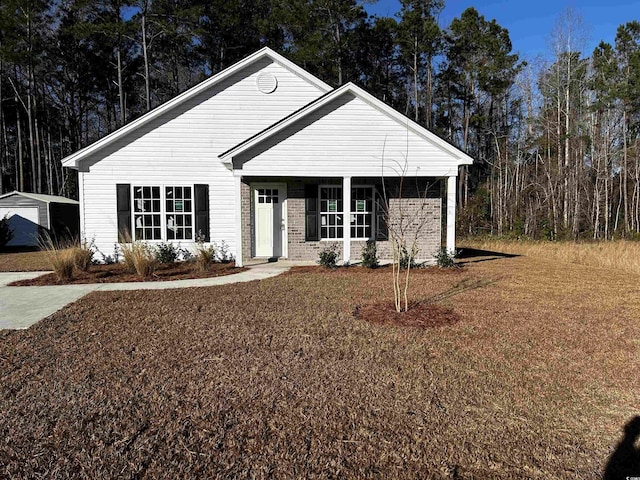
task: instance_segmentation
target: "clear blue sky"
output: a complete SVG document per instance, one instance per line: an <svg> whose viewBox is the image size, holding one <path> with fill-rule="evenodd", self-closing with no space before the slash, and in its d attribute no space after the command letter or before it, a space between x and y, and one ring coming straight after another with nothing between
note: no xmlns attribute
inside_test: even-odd
<svg viewBox="0 0 640 480"><path fill-rule="evenodd" d="M561 14L569 7L581 15L583 24L587 27L589 35L582 56L589 56L600 41L604 40L613 44L617 28L621 24L634 20L640 20L640 0L517 0L445 0L445 8L440 17L440 27L445 27L469 7L473 7L488 20L494 19L503 27L509 29L514 51L520 53L521 58L530 60L539 55L550 56L549 38ZM399 0L379 0L376 4L364 6L369 13L381 16L394 16L400 9Z"/></svg>

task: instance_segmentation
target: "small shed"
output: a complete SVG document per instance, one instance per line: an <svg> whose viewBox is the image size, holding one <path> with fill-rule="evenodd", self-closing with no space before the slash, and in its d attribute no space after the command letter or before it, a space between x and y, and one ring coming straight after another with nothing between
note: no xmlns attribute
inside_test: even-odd
<svg viewBox="0 0 640 480"><path fill-rule="evenodd" d="M0 218L7 217L14 236L7 246L11 247L38 246L38 237L46 232L54 238L76 238L79 233L79 202L66 197L14 191L0 196Z"/></svg>

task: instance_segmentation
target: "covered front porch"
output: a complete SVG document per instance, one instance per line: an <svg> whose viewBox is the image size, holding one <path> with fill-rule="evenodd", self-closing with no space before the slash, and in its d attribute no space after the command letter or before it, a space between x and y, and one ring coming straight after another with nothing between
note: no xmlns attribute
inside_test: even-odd
<svg viewBox="0 0 640 480"><path fill-rule="evenodd" d="M391 259L388 228L385 224L385 210L393 223L395 215L410 214L425 220L418 236L417 260L430 261L442 245L443 229L446 233L446 249L455 251L455 201L456 177L412 177L403 179L390 177L385 178L348 176L327 177L244 176L235 171L236 205L236 242L239 247L235 258L238 266L254 260L280 259L315 262L324 248L336 248L342 263L354 263L360 260L362 249L368 241L376 241L379 257L382 261Z"/></svg>

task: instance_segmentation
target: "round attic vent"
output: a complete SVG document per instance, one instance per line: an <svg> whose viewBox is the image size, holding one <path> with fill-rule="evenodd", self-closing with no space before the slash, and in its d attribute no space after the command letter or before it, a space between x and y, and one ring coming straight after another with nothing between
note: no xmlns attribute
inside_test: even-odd
<svg viewBox="0 0 640 480"><path fill-rule="evenodd" d="M277 78L273 74L269 73L261 73L256 80L256 84L259 91L265 94L269 94L274 92L277 87Z"/></svg>

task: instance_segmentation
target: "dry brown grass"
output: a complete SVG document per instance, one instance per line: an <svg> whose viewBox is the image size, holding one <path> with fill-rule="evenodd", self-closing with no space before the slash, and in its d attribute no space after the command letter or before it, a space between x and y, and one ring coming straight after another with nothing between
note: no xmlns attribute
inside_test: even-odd
<svg viewBox="0 0 640 480"><path fill-rule="evenodd" d="M121 243L120 248L126 268L133 273L137 273L140 277L145 278L151 277L158 266L159 263L151 246L144 242L136 241L129 243Z"/></svg>
<svg viewBox="0 0 640 480"><path fill-rule="evenodd" d="M352 317L354 306L394 298L388 272L353 268L328 272L318 268L253 283L185 290L94 293L25 331L0 332L0 476L102 478L325 478L517 479L598 479L621 434L623 425L638 411L640 277L619 272L523 257L468 263L463 272L452 276L416 270L412 290L415 299L437 299L440 305L453 309L461 320L455 324L427 330L376 325Z"/></svg>
<svg viewBox="0 0 640 480"><path fill-rule="evenodd" d="M46 252L40 251L29 251L31 252L0 253L0 272L25 271L45 271L50 270L46 254Z"/></svg>
<svg viewBox="0 0 640 480"><path fill-rule="evenodd" d="M485 250L530 256L538 258L598 267L615 269L625 272L640 274L640 242L623 240L592 242L572 242L564 241L560 242L538 241L527 241L495 239L478 240L474 239L464 239L461 243L462 248L467 247Z"/></svg>

